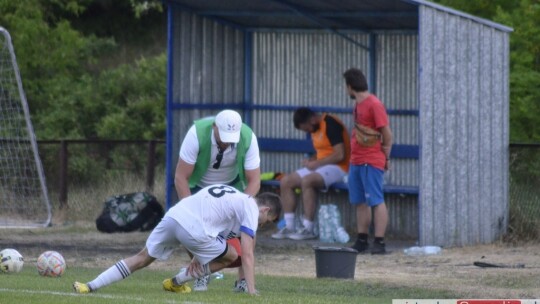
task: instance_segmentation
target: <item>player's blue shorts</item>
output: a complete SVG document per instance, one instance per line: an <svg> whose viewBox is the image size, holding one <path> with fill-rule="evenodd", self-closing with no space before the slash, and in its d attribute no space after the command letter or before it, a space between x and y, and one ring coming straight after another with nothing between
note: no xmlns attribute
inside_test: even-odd
<svg viewBox="0 0 540 304"><path fill-rule="evenodd" d="M348 178L349 196L350 203L354 205L365 203L372 207L380 204L384 202L383 187L383 177L384 171L367 164L361 165L350 165Z"/></svg>

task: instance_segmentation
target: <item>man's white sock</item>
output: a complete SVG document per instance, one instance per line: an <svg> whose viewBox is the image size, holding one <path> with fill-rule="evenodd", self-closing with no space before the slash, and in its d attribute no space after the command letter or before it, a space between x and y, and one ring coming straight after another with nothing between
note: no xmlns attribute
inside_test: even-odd
<svg viewBox="0 0 540 304"><path fill-rule="evenodd" d="M303 225L306 230L311 232L313 231L313 227L314 225L313 221L310 221L304 218L303 221Z"/></svg>
<svg viewBox="0 0 540 304"><path fill-rule="evenodd" d="M123 259L103 272L91 282L87 283L88 287L93 291L121 280L129 276L131 272L125 262Z"/></svg>
<svg viewBox="0 0 540 304"><path fill-rule="evenodd" d="M284 213L284 217L286 225L286 228L291 231L294 231L295 225L295 214L293 213Z"/></svg>

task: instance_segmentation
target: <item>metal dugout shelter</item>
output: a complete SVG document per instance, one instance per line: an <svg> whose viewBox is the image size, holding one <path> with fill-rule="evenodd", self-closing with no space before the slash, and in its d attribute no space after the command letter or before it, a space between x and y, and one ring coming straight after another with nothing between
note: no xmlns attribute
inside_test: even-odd
<svg viewBox="0 0 540 304"><path fill-rule="evenodd" d="M418 0L347 0L335 1L313 0L163 0L168 8L167 152L166 177L167 208L175 203L174 174L180 144L194 119L214 115L225 107L239 111L258 137L261 150L261 171L290 172L298 167L306 139L292 124L292 111L299 106L309 106L318 111L336 113L351 128L353 102L346 95L342 73L351 66L361 68L368 78L370 90L386 104L394 134L393 167L386 175L386 200L390 214L388 233L399 238L415 238L420 245L459 246L493 242L506 232L508 223L509 69L509 36L511 28L426 1ZM330 193L320 196L321 203L338 201L347 227L355 227L354 209L349 206L346 193Z"/></svg>

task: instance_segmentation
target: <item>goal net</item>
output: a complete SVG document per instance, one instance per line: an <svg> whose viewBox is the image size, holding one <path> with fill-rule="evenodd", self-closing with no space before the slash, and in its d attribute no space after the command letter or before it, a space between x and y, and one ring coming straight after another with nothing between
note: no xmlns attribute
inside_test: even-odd
<svg viewBox="0 0 540 304"><path fill-rule="evenodd" d="M27 103L22 84L10 35L4 28L0 27L0 228L11 227L41 227L49 226L51 219L51 208L47 193L44 174L30 117Z"/></svg>

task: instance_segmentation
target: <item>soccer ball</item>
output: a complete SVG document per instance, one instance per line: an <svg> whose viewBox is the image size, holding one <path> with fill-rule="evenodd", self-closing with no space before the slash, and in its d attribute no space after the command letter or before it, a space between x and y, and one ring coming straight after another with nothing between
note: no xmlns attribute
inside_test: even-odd
<svg viewBox="0 0 540 304"><path fill-rule="evenodd" d="M5 273L17 273L21 271L23 267L24 260L21 254L17 250L8 248L1 251L0 254L0 272Z"/></svg>
<svg viewBox="0 0 540 304"><path fill-rule="evenodd" d="M55 251L46 251L41 254L38 258L37 263L37 268L38 272L41 276L54 277L59 277L64 273L66 266L65 260L61 254Z"/></svg>

